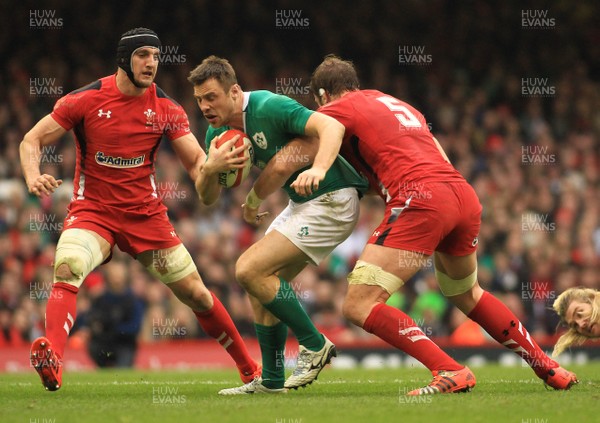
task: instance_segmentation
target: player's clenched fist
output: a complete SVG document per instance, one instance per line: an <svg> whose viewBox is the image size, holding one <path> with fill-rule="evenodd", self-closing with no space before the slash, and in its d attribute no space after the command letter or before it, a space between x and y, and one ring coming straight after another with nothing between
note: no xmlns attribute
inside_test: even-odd
<svg viewBox="0 0 600 423"><path fill-rule="evenodd" d="M52 194L62 183L62 179L57 180L51 175L43 174L39 176L27 186L30 193L34 194L40 198L43 194L48 195Z"/></svg>

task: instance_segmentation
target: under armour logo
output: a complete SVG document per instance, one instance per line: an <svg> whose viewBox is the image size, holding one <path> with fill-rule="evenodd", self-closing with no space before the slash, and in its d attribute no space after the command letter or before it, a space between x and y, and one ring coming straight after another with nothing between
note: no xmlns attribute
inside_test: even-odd
<svg viewBox="0 0 600 423"><path fill-rule="evenodd" d="M380 231L375 231L373 234L373 236L379 236L380 235Z"/></svg>
<svg viewBox="0 0 600 423"><path fill-rule="evenodd" d="M111 117L111 113L112 113L109 109L107 112L103 112L103 109L99 109L98 112L98 117L106 116L107 120L108 119Z"/></svg>
<svg viewBox="0 0 600 423"><path fill-rule="evenodd" d="M70 218L66 219L67 225L68 226L69 226L78 218L75 216L71 216Z"/></svg>
<svg viewBox="0 0 600 423"><path fill-rule="evenodd" d="M176 237L176 232L174 231L170 231L170 235L173 237Z"/></svg>

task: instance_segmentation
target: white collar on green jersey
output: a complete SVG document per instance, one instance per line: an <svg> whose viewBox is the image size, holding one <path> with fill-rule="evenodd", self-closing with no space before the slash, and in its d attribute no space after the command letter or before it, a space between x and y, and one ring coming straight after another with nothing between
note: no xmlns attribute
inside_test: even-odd
<svg viewBox="0 0 600 423"><path fill-rule="evenodd" d="M246 110L248 106L251 92L243 92L243 109L242 107L243 114L242 119L243 117L243 129L245 133L247 133L246 118Z"/></svg>
<svg viewBox="0 0 600 423"><path fill-rule="evenodd" d="M243 109L242 107L243 112L245 112L248 106L251 92L243 92Z"/></svg>

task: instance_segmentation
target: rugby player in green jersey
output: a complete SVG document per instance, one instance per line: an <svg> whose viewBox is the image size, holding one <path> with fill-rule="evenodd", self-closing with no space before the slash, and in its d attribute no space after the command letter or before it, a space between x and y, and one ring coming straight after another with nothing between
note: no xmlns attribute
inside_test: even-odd
<svg viewBox="0 0 600 423"><path fill-rule="evenodd" d="M256 223L265 215L257 213L261 202L282 186L290 196L289 206L272 222L264 237L242 254L236 265L236 278L249 294L255 316L255 325L263 360L262 376L245 385L219 391L224 395L260 393L279 393L310 384L336 353L335 346L317 330L302 307L289 283L308 263L319 264L332 250L349 236L357 223L359 212L359 196L368 189L368 183L343 158L338 157L316 190L306 197L297 195L290 185L299 173L311 165L319 140L342 137L345 129L334 119L304 107L291 98L264 90L244 92L238 84L234 69L226 59L210 56L192 71L188 79L194 85L194 95L200 109L210 125L205 138L208 156L195 185L203 204L213 204L220 196L218 173L243 166L243 160L236 157L243 147L230 151L237 138L227 141L217 150L212 140L227 129L237 129L246 133L252 141L254 152L254 164L263 170L243 204L245 221ZM289 326L299 340L298 364L292 375L285 381L284 350Z"/></svg>

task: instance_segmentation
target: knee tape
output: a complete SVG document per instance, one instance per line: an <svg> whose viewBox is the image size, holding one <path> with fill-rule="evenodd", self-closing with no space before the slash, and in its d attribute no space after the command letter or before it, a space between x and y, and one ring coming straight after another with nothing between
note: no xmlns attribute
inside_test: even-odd
<svg viewBox="0 0 600 423"><path fill-rule="evenodd" d="M172 250L159 250L153 251L151 261L147 268L151 274L166 284L178 281L189 275L197 269L191 256L182 243Z"/></svg>
<svg viewBox="0 0 600 423"><path fill-rule="evenodd" d="M102 263L103 257L100 244L93 234L83 229L74 228L65 230L61 235L58 242L56 250L54 267L55 271L54 282L61 282L69 284L79 288L87 276L91 271ZM56 275L56 270L61 264L66 264L69 268L72 275L68 280L57 280Z"/></svg>
<svg viewBox="0 0 600 423"><path fill-rule="evenodd" d="M475 284L477 280L477 267L474 272L466 277L458 280L452 279L446 274L436 269L435 274L438 281L439 287L445 297L454 296L462 294L469 291Z"/></svg>
<svg viewBox="0 0 600 423"><path fill-rule="evenodd" d="M349 284L356 285L364 284L365 285L375 285L379 286L389 293L390 295L397 291L404 283L404 281L398 277L388 272L384 271L381 267L359 260L358 260L353 270L347 277Z"/></svg>

